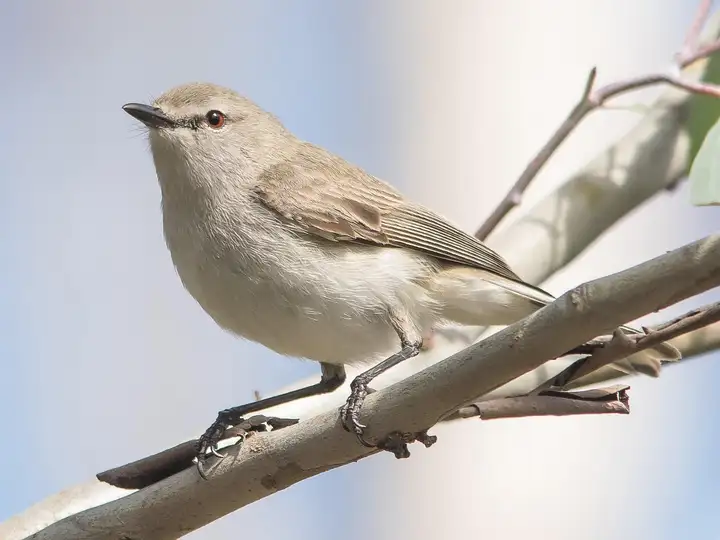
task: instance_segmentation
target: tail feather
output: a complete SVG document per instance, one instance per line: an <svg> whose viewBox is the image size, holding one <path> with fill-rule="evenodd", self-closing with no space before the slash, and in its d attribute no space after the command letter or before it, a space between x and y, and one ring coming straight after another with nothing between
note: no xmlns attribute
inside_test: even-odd
<svg viewBox="0 0 720 540"><path fill-rule="evenodd" d="M554 296L538 287L522 282L511 280L486 271L464 267L455 267L438 272L429 287L433 297L441 307L441 316L450 321L464 325L484 326L509 325L527 316L555 300ZM679 351L668 343L661 343L651 348L641 351L611 365L609 368L628 375L639 373L655 377L659 375L662 363L679 360L681 356ZM628 326L621 326L621 330L629 334L637 334L642 332Z"/></svg>

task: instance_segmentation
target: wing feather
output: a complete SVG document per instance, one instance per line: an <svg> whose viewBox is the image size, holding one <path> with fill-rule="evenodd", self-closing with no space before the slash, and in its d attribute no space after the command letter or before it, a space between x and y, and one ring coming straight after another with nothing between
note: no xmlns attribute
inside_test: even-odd
<svg viewBox="0 0 720 540"><path fill-rule="evenodd" d="M270 168L261 175L255 189L258 199L270 209L304 233L316 235L332 241L350 241L415 250L443 261L486 270L515 281L522 281L510 268L504 259L473 236L461 230L430 210L407 202L394 188L354 166L314 145L303 144L295 157Z"/></svg>

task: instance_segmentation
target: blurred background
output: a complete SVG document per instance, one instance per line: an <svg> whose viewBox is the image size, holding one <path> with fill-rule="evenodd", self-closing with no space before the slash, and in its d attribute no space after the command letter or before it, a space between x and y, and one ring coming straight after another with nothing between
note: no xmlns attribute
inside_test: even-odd
<svg viewBox="0 0 720 540"><path fill-rule="evenodd" d="M590 67L597 64L600 83L668 66L697 8L691 0L458 0L337 2L316 0L267 2L162 0L122 2L27 0L0 3L0 58L2 63L0 153L0 433L0 521L53 493L92 477L95 473L165 448L201 432L221 408L251 400L253 389L265 395L317 370L317 365L284 358L221 331L182 288L162 238L159 191L144 135L120 106L129 101L148 101L174 85L199 79L234 87L280 117L293 132L358 164L471 231L478 226L578 98ZM633 379L632 416L467 422L438 428L440 443L401 462L384 453L325 474L260 501L188 536L196 540L234 537L346 539L478 535L483 538L677 538L712 539L720 537L720 427L709 405L720 367L711 357L667 370L659 380ZM545 286L554 293L658 255L718 229L718 211L690 207L685 188L661 195L631 215ZM526 203L537 200L633 125L636 114L609 110L587 120L532 186ZM647 102L657 91L631 95L630 103Z"/></svg>

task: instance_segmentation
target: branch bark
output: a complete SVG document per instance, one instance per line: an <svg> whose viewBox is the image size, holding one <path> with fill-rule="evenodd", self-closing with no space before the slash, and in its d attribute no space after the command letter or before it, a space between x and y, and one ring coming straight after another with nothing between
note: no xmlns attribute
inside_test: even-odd
<svg viewBox="0 0 720 540"><path fill-rule="evenodd" d="M525 396L516 396L523 399L522 403L513 401L516 397L479 400L476 404L493 402L492 407L513 410L516 405L520 407L514 416L523 416L522 410L530 410L532 416L563 413L544 411L540 403L532 401L543 392L552 389L569 389L604 381L602 374L598 379L596 373L612 363L626 359L629 371L617 373L630 374L634 373L628 359L636 353L710 324L720 319L720 304L713 304L692 311L654 328L645 329L646 334L628 335L617 330L611 338L594 340L581 346L579 353L585 356L572 364L565 370ZM128 464L99 473L97 478L114 486L130 489L140 489L187 468L195 455L195 447L197 440L193 439L171 448ZM293 424L297 422L275 418L269 419L264 415L256 415L228 431L226 439L237 437L232 431L246 432L258 425L264 429L264 422L274 428ZM567 414L586 414L617 411L611 408L593 407L586 405L579 409L569 408ZM549 400L548 405L552 411L564 411ZM465 417L465 413L459 412L451 417ZM611 370L609 378L615 378Z"/></svg>
<svg viewBox="0 0 720 540"><path fill-rule="evenodd" d="M413 433L422 432L474 399L539 366L547 360L629 320L720 285L720 236L712 236L627 270L580 286L563 295L552 304L521 321L391 387L369 395L361 420L368 425L368 437L373 440L392 432ZM56 523L30 537L34 539L106 539L151 537L159 540L177 538L239 508L312 476L371 455L377 451L362 446L339 425L337 411L333 410L285 429L249 437L243 445L230 448L228 457L210 471L210 480L202 481L194 469L189 469L121 499L80 513Z"/></svg>
<svg viewBox="0 0 720 540"><path fill-rule="evenodd" d="M127 496L135 490L120 488L94 478L89 481L58 493L40 502L8 520L0 525L0 538L7 540L20 540L71 515ZM688 361L720 348L720 323L716 323L676 338L670 342L683 353L682 362ZM499 397L489 401L495 401L503 407L500 403L512 398ZM473 405L469 405L465 415L470 416L475 409Z"/></svg>
<svg viewBox="0 0 720 540"><path fill-rule="evenodd" d="M477 402L460 409L453 417L462 418L478 417L483 420L529 417L550 416L562 416L608 414L630 414L628 390L629 386L617 385L612 387L575 392L558 392L548 391L541 394L511 398L504 398Z"/></svg>

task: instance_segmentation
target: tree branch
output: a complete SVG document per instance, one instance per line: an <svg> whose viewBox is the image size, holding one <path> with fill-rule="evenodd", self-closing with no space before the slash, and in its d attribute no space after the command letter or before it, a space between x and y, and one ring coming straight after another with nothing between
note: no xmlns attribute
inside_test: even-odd
<svg viewBox="0 0 720 540"><path fill-rule="evenodd" d="M687 33L683 46L676 56L676 63L679 65L689 65L699 58L697 55L704 49L699 43L702 30L706 23L709 16L712 4L712 0L702 0L699 4L693 21Z"/></svg>
<svg viewBox="0 0 720 540"><path fill-rule="evenodd" d="M488 218L474 234L481 240L485 240L511 210L520 204L523 195L532 181L562 144L588 114L601 107L611 99L625 93L657 84L664 83L691 92L720 98L720 87L686 79L675 73L652 73L608 84L593 90L598 70L594 66L589 74L581 97L571 112L527 166L518 179ZM720 49L720 39L705 45L698 45L699 28L703 27L707 20L710 6L708 0L702 0L697 14L681 52L675 55L676 69L682 70L698 60L706 57Z"/></svg>
<svg viewBox="0 0 720 540"><path fill-rule="evenodd" d="M601 367L661 343L716 322L720 320L720 303L716 303L693 310L661 325L646 329L644 334L629 335L617 330L613 333L612 339L603 346L599 348L583 362L582 366L575 374L573 379L578 379L593 372Z"/></svg>
<svg viewBox="0 0 720 540"><path fill-rule="evenodd" d="M479 401L460 409L452 417L463 418L478 417L483 420L526 417L610 414L630 414L628 392L629 386L617 385L612 387L573 392L548 391L535 395Z"/></svg>
<svg viewBox="0 0 720 540"><path fill-rule="evenodd" d="M629 133L616 143L609 147L521 216L490 236L487 243L503 255L517 273L530 283L540 284L570 263L612 226L651 198L677 184L687 173L692 162L692 139L703 139L712 121L701 126L692 122L691 111L706 104L699 96L670 88L664 92ZM561 362L552 362L492 393L501 397L525 394L567 366ZM436 338L436 346L446 354L460 343L468 344L482 337L485 329L454 328L449 331L441 330ZM628 374L608 366L593 375L600 384ZM705 39L716 41L720 33L720 12L705 27ZM705 62L697 66L696 74L700 80L708 75L712 64ZM705 345L711 349L715 340L708 334L710 341ZM706 115L716 116L716 112L708 111ZM692 351L685 351L683 356L688 357Z"/></svg>
<svg viewBox="0 0 720 540"><path fill-rule="evenodd" d="M124 488L116 487L124 481L116 476L111 483L101 481L94 479L49 497L0 525L0 537L7 540L20 540L70 515L122 498L132 493L132 488ZM716 323L676 338L670 342L682 352L684 362L720 348L720 323ZM467 417L477 410L473 405L459 410L458 414L463 411ZM510 398L500 398L489 400L497 402L499 407L507 407L501 403ZM115 470L116 474L122 473L123 466ZM447 420L462 418L458 416ZM137 475L131 471L130 476ZM528 396L517 396L523 398Z"/></svg>
<svg viewBox="0 0 720 540"><path fill-rule="evenodd" d="M572 353L589 354L544 383L527 395L508 398L485 399L459 410L450 419L465 418L475 416L498 418L532 416L587 414L622 412L617 406L609 405L605 408L599 406L591 407L586 405L576 408L544 399L535 400L540 397L584 398L589 396L591 401L603 393L603 389L595 389L578 392L569 389L595 384L632 374L631 368L627 373L614 370L605 373L603 369L636 353L665 342L684 346L683 360L706 351L711 342L720 347L720 302L694 309L665 323L649 328L643 328L644 334L629 335L618 330L606 339L597 338L574 349ZM615 386L605 390L605 394L614 392L619 387ZM692 343L698 343L694 350L688 346Z"/></svg>
<svg viewBox="0 0 720 540"><path fill-rule="evenodd" d="M598 338L576 348L569 354L584 354L588 355L572 364L558 375L547 381L528 395L480 400L473 405L479 415L480 409L513 411L512 416L533 416L575 414L589 414L605 412L618 412L618 408L586 405L578 408L571 406L559 407L551 400L538 400L534 399L553 388L573 388L603 381L605 377L601 376L596 380L596 372L609 364L629 357L639 352L716 322L720 319L720 303L693 310L664 324L645 330L646 334L628 335L617 330L611 338L603 339ZM137 461L99 473L97 478L114 486L129 489L138 489L161 480L188 467L195 455L195 447L197 440L193 439ZM239 425L229 429L224 439L233 439L257 426L264 427L265 422L273 428L284 427L298 422L256 415ZM453 419L470 415L462 410L452 416ZM618 372L627 375L632 371L630 365L628 373ZM549 409L543 409L546 401ZM527 415L521 411L532 411ZM579 399L580 394L572 393ZM588 375L592 379L584 379Z"/></svg>
<svg viewBox="0 0 720 540"><path fill-rule="evenodd" d="M618 377L632 373L632 367L627 365L627 373L614 369L606 374L603 369L638 352L698 330L720 321L720 302L694 309L665 323L649 328L644 328L645 334L627 334L619 330L615 331L610 339L602 340L595 340L591 346L591 354L575 362L560 373L537 388L534 393L541 393L551 388L559 388L566 389L586 386L613 379L612 372L616 372Z"/></svg>
<svg viewBox="0 0 720 540"><path fill-rule="evenodd" d="M680 350L683 356L683 360L697 357L716 350L720 349L720 323L715 323L704 328L699 329L679 337L671 340L671 344Z"/></svg>
<svg viewBox="0 0 720 540"><path fill-rule="evenodd" d="M614 275L599 279L573 289L545 308L474 345L388 388L371 394L366 401L361 420L368 425L367 438L376 440L392 432L419 433L482 395L539 366L547 360L627 321L720 284L720 236L712 236ZM228 449L230 456L211 469L209 482L200 480L195 469L189 469L121 499L80 513L58 522L30 537L34 539L116 539L120 537L170 539L194 530L228 513L304 479L375 453L360 444L339 425L337 411L333 410L293 426L269 433L250 436L243 445Z"/></svg>

